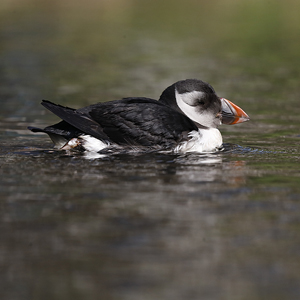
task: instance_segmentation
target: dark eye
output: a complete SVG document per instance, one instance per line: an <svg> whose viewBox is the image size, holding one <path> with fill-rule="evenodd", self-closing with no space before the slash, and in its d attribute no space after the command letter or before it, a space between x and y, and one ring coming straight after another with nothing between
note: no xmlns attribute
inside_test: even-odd
<svg viewBox="0 0 300 300"><path fill-rule="evenodd" d="M200 105L204 105L205 104L204 100L198 100L198 102Z"/></svg>

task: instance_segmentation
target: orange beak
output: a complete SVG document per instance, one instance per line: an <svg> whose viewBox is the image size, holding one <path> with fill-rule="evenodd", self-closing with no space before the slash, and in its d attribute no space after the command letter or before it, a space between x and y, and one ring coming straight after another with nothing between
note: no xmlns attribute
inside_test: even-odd
<svg viewBox="0 0 300 300"><path fill-rule="evenodd" d="M241 123L250 120L249 116L239 107L230 101L224 98L220 98L222 106L222 124L224 124L231 125Z"/></svg>

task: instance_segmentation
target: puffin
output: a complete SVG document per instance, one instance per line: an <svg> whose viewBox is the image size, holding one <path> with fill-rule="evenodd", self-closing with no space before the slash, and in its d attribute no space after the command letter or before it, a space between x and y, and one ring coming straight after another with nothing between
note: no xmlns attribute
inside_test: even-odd
<svg viewBox="0 0 300 300"><path fill-rule="evenodd" d="M27 128L33 132L40 132L48 134L54 144L55 149L87 152L108 153L161 151L171 153L208 153L221 151L223 143L222 136L217 127L222 124L231 125L240 123L250 120L249 116L238 106L227 99L218 97L214 89L210 84L198 79L188 79L178 81L165 89L158 100L144 97L129 97L106 102L101 102L77 109L56 104L44 99L41 104L50 111L61 119L61 121L43 129L31 126Z"/></svg>

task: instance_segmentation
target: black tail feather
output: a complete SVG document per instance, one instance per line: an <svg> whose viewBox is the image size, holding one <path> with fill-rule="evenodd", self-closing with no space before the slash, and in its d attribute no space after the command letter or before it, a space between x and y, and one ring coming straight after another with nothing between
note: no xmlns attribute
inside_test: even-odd
<svg viewBox="0 0 300 300"><path fill-rule="evenodd" d="M28 126L27 128L33 132L36 132L34 133L39 132L46 132L44 130L36 127Z"/></svg>
<svg viewBox="0 0 300 300"><path fill-rule="evenodd" d="M104 132L100 124L91 119L88 115L81 112L72 108L66 107L59 105L53 103L47 100L43 100L41 104L46 108L66 122L86 134L88 134L97 138L104 141L110 140Z"/></svg>

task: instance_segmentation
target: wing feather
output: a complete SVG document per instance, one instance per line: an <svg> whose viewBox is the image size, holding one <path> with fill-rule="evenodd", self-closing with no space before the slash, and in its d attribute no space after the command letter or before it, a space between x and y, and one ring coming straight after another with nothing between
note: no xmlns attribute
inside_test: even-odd
<svg viewBox="0 0 300 300"><path fill-rule="evenodd" d="M126 98L121 100L103 103L99 106L95 106L88 112L92 119L101 125L104 133L114 142L121 144L126 144L130 143L134 145L151 146L160 145L166 147L176 144L182 137L184 132L188 132L197 129L196 125L184 115L155 100L144 98Z"/></svg>

